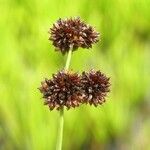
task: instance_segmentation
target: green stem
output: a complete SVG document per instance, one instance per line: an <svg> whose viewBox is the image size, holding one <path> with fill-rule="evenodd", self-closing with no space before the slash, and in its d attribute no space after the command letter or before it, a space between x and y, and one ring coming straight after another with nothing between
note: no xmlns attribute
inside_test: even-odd
<svg viewBox="0 0 150 150"><path fill-rule="evenodd" d="M65 70L67 71L69 68L70 62L71 60L72 48L71 48L68 53L67 60L66 61Z"/></svg>
<svg viewBox="0 0 150 150"><path fill-rule="evenodd" d="M63 132L64 118L64 109L63 106L60 110L60 117L59 121L58 134L57 141L56 150L62 150L62 146L63 136ZM70 65L72 50L72 48L71 48L68 53L68 54L65 67L65 69L64 67L65 71L68 71Z"/></svg>
<svg viewBox="0 0 150 150"><path fill-rule="evenodd" d="M63 114L64 116L64 109L62 109L64 108L60 109L60 118L59 122L60 120L59 124L58 133L57 141L56 150L62 150L62 146L63 134L63 129L64 119Z"/></svg>

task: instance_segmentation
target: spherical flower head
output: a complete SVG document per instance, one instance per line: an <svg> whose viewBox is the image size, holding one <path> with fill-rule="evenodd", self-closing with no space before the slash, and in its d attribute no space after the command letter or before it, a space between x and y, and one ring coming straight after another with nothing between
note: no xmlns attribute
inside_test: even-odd
<svg viewBox="0 0 150 150"><path fill-rule="evenodd" d="M99 71L97 71L91 70L89 73L85 72L82 73L82 78L81 80L83 92L84 94L83 99L83 103L89 103L91 105L98 106L98 104L101 104L105 102L105 97L109 91L110 84L109 82L109 78L108 78L103 74Z"/></svg>
<svg viewBox="0 0 150 150"><path fill-rule="evenodd" d="M50 110L52 110L55 108L58 110L64 107L65 105L69 110L69 108L74 107L75 107L79 106L81 94L80 95L81 82L80 84L81 78L77 73L73 73L68 71L61 71L56 74L53 74L53 75L52 79L45 79L45 81L41 82L41 86L39 89L40 91L43 95L43 97L45 100L44 104L49 106Z"/></svg>
<svg viewBox="0 0 150 150"><path fill-rule="evenodd" d="M54 46L55 46L56 50L63 52L61 53L63 54L67 53L71 48L73 52L74 51L76 50L80 47L85 48L91 48L93 43L99 42L98 41L99 33L95 31L93 27L84 23L85 22L81 21L79 17L75 18L65 19L64 20L60 19L54 24L53 23L53 27L49 29L50 36L49 40L51 40L52 41Z"/></svg>

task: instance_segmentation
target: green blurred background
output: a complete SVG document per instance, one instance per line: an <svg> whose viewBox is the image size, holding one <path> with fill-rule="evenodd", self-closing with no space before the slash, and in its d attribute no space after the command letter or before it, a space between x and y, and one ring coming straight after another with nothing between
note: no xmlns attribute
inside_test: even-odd
<svg viewBox="0 0 150 150"><path fill-rule="evenodd" d="M101 33L101 42L96 43L91 50L80 49L73 53L70 69L80 72L84 70L95 69L99 69L111 77L111 90L104 105L98 107L82 106L76 109L65 111L65 119L63 149L66 150L150 150L150 55L150 0L76 0L74 1L68 0L0 0L0 94L1 99L0 104L0 150L55 150L58 121L58 111L50 111L45 105L44 107L40 92L36 88L40 86L40 82L46 77L49 78L52 74L63 68L65 63L66 57L55 51L53 46L48 40L48 30L57 19L74 16L80 16L83 20L92 25Z"/></svg>

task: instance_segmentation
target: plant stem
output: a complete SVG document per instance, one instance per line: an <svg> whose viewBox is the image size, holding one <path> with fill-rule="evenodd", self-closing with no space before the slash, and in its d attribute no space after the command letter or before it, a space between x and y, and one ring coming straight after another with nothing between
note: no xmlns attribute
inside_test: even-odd
<svg viewBox="0 0 150 150"><path fill-rule="evenodd" d="M64 108L60 109L60 118L59 122L60 120L59 124L58 133L57 141L56 150L62 150L62 145L63 133L63 129L64 119L63 114L64 116L64 109L62 109Z"/></svg>
<svg viewBox="0 0 150 150"><path fill-rule="evenodd" d="M63 136L63 132L64 118L64 109L63 106L60 110L60 117L59 121L58 134L57 141L56 150L62 150L62 146ZM70 65L72 50L72 48L71 48L68 53L65 67L65 69L64 67L65 71L68 71Z"/></svg>
<svg viewBox="0 0 150 150"><path fill-rule="evenodd" d="M68 53L67 60L66 61L65 70L67 71L69 68L70 62L71 60L72 48L71 48Z"/></svg>

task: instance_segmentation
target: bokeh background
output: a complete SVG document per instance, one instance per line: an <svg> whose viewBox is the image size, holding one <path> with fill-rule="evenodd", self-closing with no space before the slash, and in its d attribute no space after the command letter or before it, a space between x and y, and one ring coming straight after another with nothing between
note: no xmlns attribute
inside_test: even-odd
<svg viewBox="0 0 150 150"><path fill-rule="evenodd" d="M58 18L64 18L74 16L80 16L83 20L92 25L101 33L101 41L93 46L91 50L80 49L73 53L70 69L80 72L84 70L99 69L111 78L111 91L108 96L105 104L96 108L92 106L82 106L76 109L65 111L65 118L63 148L65 150L145 150L150 150L150 54L150 0L74 0L76 1L67 0L0 0L0 95L0 150L55 150L59 113L55 111L50 112L46 106L43 106L43 101L40 93L37 89L40 85L40 83L45 77L50 78L52 74L63 68L65 63L66 57L55 51L53 46L48 40L48 30Z"/></svg>

